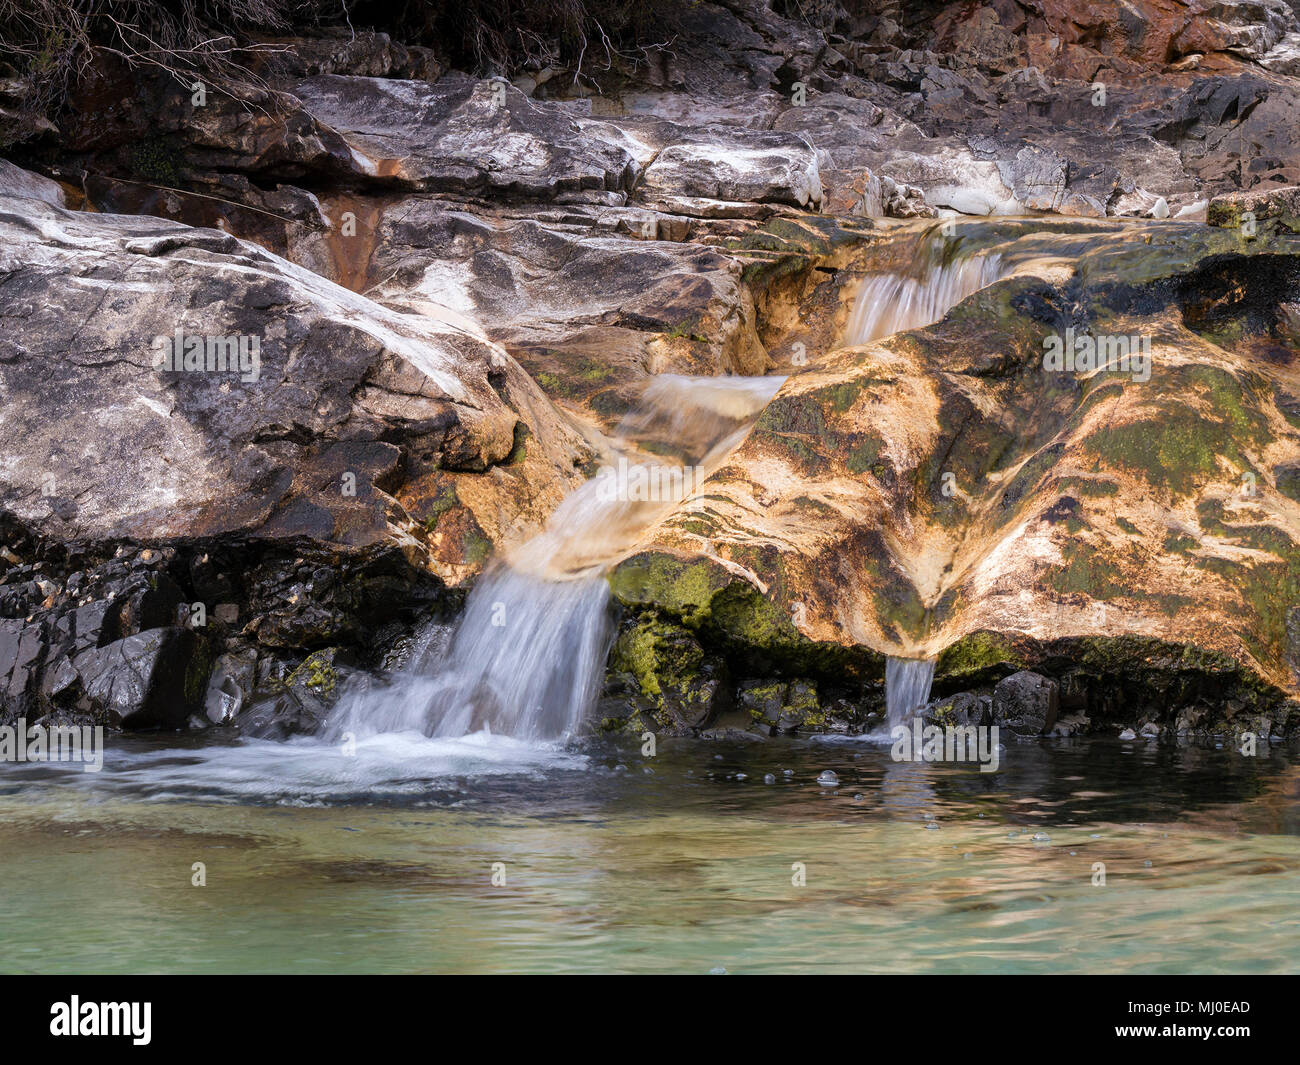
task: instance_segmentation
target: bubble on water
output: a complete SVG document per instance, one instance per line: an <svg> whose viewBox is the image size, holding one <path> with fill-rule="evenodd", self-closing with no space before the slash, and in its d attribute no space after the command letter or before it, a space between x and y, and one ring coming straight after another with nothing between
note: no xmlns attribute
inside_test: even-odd
<svg viewBox="0 0 1300 1065"><path fill-rule="evenodd" d="M1071 851L1069 856L1077 856L1077 851Z"/></svg>
<svg viewBox="0 0 1300 1065"><path fill-rule="evenodd" d="M719 761L723 760L723 756L720 754L715 754L712 759Z"/></svg>
<svg viewBox="0 0 1300 1065"><path fill-rule="evenodd" d="M862 793L855 793L853 797L855 801L859 802L863 801L864 797Z"/></svg>
<svg viewBox="0 0 1300 1065"><path fill-rule="evenodd" d="M655 771L652 767L647 766L643 768L643 774L648 775L653 775Z"/></svg>
<svg viewBox="0 0 1300 1065"><path fill-rule="evenodd" d="M742 772L735 775L735 779L740 780L747 779L747 774Z"/></svg>
<svg viewBox="0 0 1300 1065"><path fill-rule="evenodd" d="M1036 842L1050 842L1050 836L1042 831L1031 835L1031 841Z"/></svg>
<svg viewBox="0 0 1300 1065"><path fill-rule="evenodd" d="M962 855L963 859L968 859L972 856L970 852L967 852Z"/></svg>
<svg viewBox="0 0 1300 1065"><path fill-rule="evenodd" d="M924 825L926 830L937 830L941 827L937 822L931 821Z"/></svg>
<svg viewBox="0 0 1300 1065"><path fill-rule="evenodd" d="M1152 867L1152 860L1144 860L1144 867L1148 868Z"/></svg>
<svg viewBox="0 0 1300 1065"><path fill-rule="evenodd" d="M817 782L822 785L828 787L834 787L839 785L839 779L837 774L829 770L825 770L820 773L817 778Z"/></svg>
<svg viewBox="0 0 1300 1065"><path fill-rule="evenodd" d="M794 771L791 769L783 769L782 772L784 776L789 777L794 775Z"/></svg>
<svg viewBox="0 0 1300 1065"><path fill-rule="evenodd" d="M722 966L717 966L709 970L709 975L727 975L727 970Z"/></svg>
<svg viewBox="0 0 1300 1065"><path fill-rule="evenodd" d="M776 778L774 774L766 773L763 779L765 784L770 785L776 783Z"/></svg>
<svg viewBox="0 0 1300 1065"><path fill-rule="evenodd" d="M931 821L935 819L935 814L928 812L923 813L923 820Z"/></svg>

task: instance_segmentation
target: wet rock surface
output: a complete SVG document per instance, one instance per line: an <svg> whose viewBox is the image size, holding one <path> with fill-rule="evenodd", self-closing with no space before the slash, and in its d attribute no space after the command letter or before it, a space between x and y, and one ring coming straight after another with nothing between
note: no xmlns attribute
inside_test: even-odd
<svg viewBox="0 0 1300 1065"><path fill-rule="evenodd" d="M392 642L420 621L456 608L459 597L392 543L359 548L329 547L302 537L269 543L255 539L175 540L164 546L55 541L5 518L6 550L0 584L0 721L58 719L132 730L200 729L232 725L250 734L283 737L312 730L337 696L350 668L378 666Z"/></svg>
<svg viewBox="0 0 1300 1065"><path fill-rule="evenodd" d="M1123 635L1165 644L1153 662L1186 661L1211 680L1237 663L1239 685L1263 684L1245 702L1279 726L1299 679L1287 648L1297 534L1284 458L1298 443L1287 406L1296 347L1286 303L1294 292L1295 248L1285 230L1252 238L1179 224L1136 241L1097 222L1058 231L1071 263L1061 274L1044 262L1052 226L1040 221L1027 228L1026 260L1018 260L1015 240L998 244L1008 276L971 297L935 326L825 357L820 367L793 374L723 470L655 529L612 577L616 594L629 609L668 608L690 627L754 647L787 647L806 658L863 645L914 658L950 648L953 665L967 654L1006 664L1042 661L1044 642L1070 636L1115 657L1102 671L1137 684L1142 643L1123 645ZM1059 372L1045 365L1049 338L1064 333L1067 306L1080 334L1148 336L1153 348L1147 369ZM1243 297L1224 305L1203 286L1235 272ZM1157 696L1167 717L1192 691ZM989 628L1015 636L988 641L980 632ZM1028 636L1038 647L1022 654L1014 645ZM1258 476L1283 464L1282 478Z"/></svg>
<svg viewBox="0 0 1300 1065"><path fill-rule="evenodd" d="M878 727L885 654L938 655L933 719L998 725L1023 738L1099 729L1290 732L1300 688L1300 572L1297 187L1300 20L1288 3L1127 3L1121 15L1064 4L712 4L655 5L671 46L608 62L608 81L552 66L466 74L435 47L338 27L271 39L277 58L197 104L169 78L102 58L49 129L37 122L0 168L0 513L6 533L0 596L0 716L69 714L121 728L237 727L276 739L316 730L351 670L370 670L430 611L449 611L493 557L526 539L609 454L607 437L655 374L789 374L791 378L726 465L644 537L611 577L620 626L598 715L605 727L762 736ZM912 275L996 250L1006 275L929 326L857 346L844 338L859 280L891 269ZM1065 331L1148 340L1151 375L1044 373L1044 340ZM217 340L237 369L156 363L166 340ZM985 227L930 225L955 212L993 219Z"/></svg>
<svg viewBox="0 0 1300 1065"><path fill-rule="evenodd" d="M1017 735L1041 735L1050 731L1056 721L1059 708L1059 686L1055 681L1037 674L1021 671L999 681L993 692L991 712L993 722Z"/></svg>

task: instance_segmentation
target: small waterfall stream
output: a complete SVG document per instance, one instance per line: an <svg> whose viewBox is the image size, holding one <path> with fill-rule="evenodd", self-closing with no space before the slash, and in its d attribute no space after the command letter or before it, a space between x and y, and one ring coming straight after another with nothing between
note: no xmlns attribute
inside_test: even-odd
<svg viewBox="0 0 1300 1065"><path fill-rule="evenodd" d="M922 239L910 274L884 274L869 276L862 282L845 333L845 344L865 344L902 331L920 328L941 320L953 306L1002 277L1006 270L999 254L975 254L944 262L942 230L936 226ZM910 659L890 656L886 664L886 709L888 729L904 723L915 710L928 702L935 669L935 659Z"/></svg>
<svg viewBox="0 0 1300 1065"><path fill-rule="evenodd" d="M892 730L896 726L904 724L917 710L928 702L936 664L936 659L907 659L890 656L886 663L886 713L887 727Z"/></svg>
<svg viewBox="0 0 1300 1065"><path fill-rule="evenodd" d="M845 333L845 344L865 344L899 332L923 327L940 320L955 305L1000 278L1005 271L1001 258L997 253L973 255L945 263L941 259L937 239L930 235L923 244L911 274L892 273L869 276L862 282Z"/></svg>
<svg viewBox="0 0 1300 1065"><path fill-rule="evenodd" d="M620 423L611 442L615 462L565 497L541 533L494 564L477 581L449 637L432 641L397 675L345 694L321 733L327 740L413 731L444 739L485 732L525 741L561 740L576 735L599 693L604 665L613 638L606 573L654 523L685 499L734 450L785 379L781 377L695 377L667 374L650 379L637 405ZM1004 270L997 254L975 255L946 262L937 226L923 238L909 273L870 276L862 283L846 332L846 343L864 343L937 321L955 304L1000 277ZM886 669L888 718L891 726L927 701L935 662L890 657Z"/></svg>
<svg viewBox="0 0 1300 1065"><path fill-rule="evenodd" d="M626 416L615 433L616 462L566 496L543 531L479 577L443 652L432 646L390 682L378 682L344 697L322 733L327 738L411 731L447 739L485 730L526 741L559 740L574 735L597 697L612 637L605 574L642 533L690 494L741 442L750 425L782 384L784 377L692 377L661 374L649 383L637 408ZM637 445L677 455L681 464L645 460Z"/></svg>

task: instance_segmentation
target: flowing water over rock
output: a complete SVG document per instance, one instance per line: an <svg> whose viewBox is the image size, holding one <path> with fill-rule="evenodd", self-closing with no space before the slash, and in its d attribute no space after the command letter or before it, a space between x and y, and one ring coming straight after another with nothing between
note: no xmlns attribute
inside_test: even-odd
<svg viewBox="0 0 1300 1065"><path fill-rule="evenodd" d="M942 227L931 230L921 242L913 269L919 276L891 273L866 278L861 285L845 334L845 344L865 344L902 331L924 327L941 319L953 306L1000 278L1006 270L1000 256L995 253L972 255L944 263ZM927 703L936 663L934 659L918 660L889 657L886 668L887 720L890 728L903 722L916 708Z"/></svg>
<svg viewBox="0 0 1300 1065"><path fill-rule="evenodd" d="M887 724L890 729L905 722L916 710L928 702L936 664L936 659L904 659L890 656L886 663L886 710Z"/></svg>
<svg viewBox="0 0 1300 1065"><path fill-rule="evenodd" d="M902 331L920 328L939 320L954 306L975 292L999 279L1005 269L998 253L977 254L943 262L941 229L935 229L924 239L911 272L883 274L864 278L845 332L845 344L865 344Z"/></svg>
<svg viewBox="0 0 1300 1065"><path fill-rule="evenodd" d="M487 81L435 41L401 43L398 24L353 32L346 9L285 18L254 102L223 59L202 122L183 122L153 63L108 72L131 105L105 137L96 62L60 85L6 85L0 135L39 175L0 161L0 387L0 719L109 725L99 769L0 757L0 970L10 972L1142 972L1295 972L1300 954L1300 768L1296 740L1300 463L1300 146L1297 0L1212 5L1190 26L1173 4L1136 0L1110 21L1056 4L927 3L923 14L823 20L766 0L701 0L622 28L619 52L573 49L524 11L505 49L560 57L535 77ZM952 704L952 718L1004 724L997 763L901 758L877 731L882 667L890 726L926 704L942 648L941 693L1018 670ZM261 342L256 370L188 372L196 333ZM1055 363L1087 330L1096 352L1143 353L1143 364ZM1093 73L1123 56L1123 85L1107 107L1089 105ZM162 133L167 177L130 150ZM83 51L130 30L127 16L72 44ZM147 368L159 332L186 364ZM792 69L812 95L762 90ZM795 377L748 379L789 357ZM981 217L904 223L948 209Z"/></svg>
<svg viewBox="0 0 1300 1065"><path fill-rule="evenodd" d="M563 500L541 534L524 544L477 581L444 653L422 653L391 683L374 680L345 696L322 734L330 741L406 730L446 739L484 730L526 741L562 740L576 734L598 693L612 636L605 571L630 549L642 532L693 491L739 442L785 378L693 377L666 374L649 382L639 406L624 419L613 443L614 461ZM679 461L647 461L637 449L644 444Z"/></svg>

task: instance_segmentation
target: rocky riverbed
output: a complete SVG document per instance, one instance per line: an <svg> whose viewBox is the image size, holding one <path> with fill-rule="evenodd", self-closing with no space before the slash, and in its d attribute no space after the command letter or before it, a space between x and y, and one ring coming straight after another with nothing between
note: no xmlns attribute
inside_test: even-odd
<svg viewBox="0 0 1300 1065"><path fill-rule="evenodd" d="M615 435L656 376L782 375L786 381L724 463L642 531L608 574L615 632L592 728L732 738L873 729L884 718L886 656L936 659L932 721L1000 725L1014 734L1295 735L1300 726L1300 128L1300 15L1284 0L1106 5L828 3L790 7L735 0L655 5L667 31L660 47L610 58L604 79L556 62L507 72L461 68L437 47L338 25L243 35L249 77L193 85L98 54L50 122L13 140L0 164L0 720L219 731L275 739L316 732L344 692L409 660L432 629L453 624L477 579L541 530L562 500L613 460ZM981 282L937 318L865 336L862 297L880 277L921 286L975 265ZM1051 345L1124 338L1122 365L1049 365Z"/></svg>

